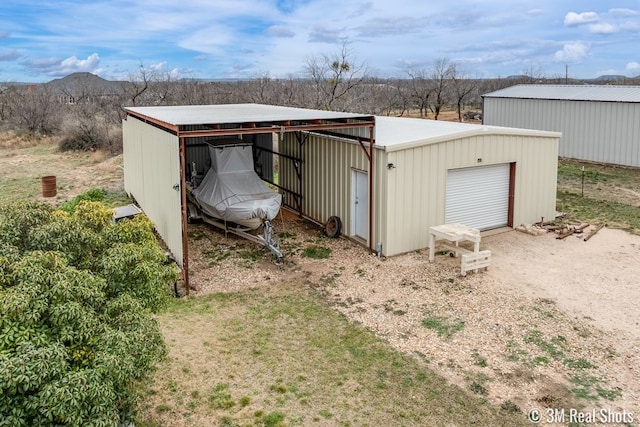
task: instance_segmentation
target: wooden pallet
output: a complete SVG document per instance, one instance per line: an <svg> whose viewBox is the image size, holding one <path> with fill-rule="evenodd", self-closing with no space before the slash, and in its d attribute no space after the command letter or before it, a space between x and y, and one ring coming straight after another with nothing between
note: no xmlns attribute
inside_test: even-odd
<svg viewBox="0 0 640 427"><path fill-rule="evenodd" d="M461 275L465 277L467 272L473 270L476 272L482 268L488 269L490 265L491 261L491 250L484 250L477 252L471 252L463 253L461 257Z"/></svg>

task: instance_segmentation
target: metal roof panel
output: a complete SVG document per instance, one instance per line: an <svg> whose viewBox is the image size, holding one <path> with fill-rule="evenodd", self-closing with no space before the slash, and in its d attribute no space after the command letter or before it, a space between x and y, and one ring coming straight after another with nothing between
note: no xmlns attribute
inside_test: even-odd
<svg viewBox="0 0 640 427"><path fill-rule="evenodd" d="M355 118L372 117L367 115L329 111L257 104L219 104L216 105L155 106L147 107L128 107L126 110L176 126L187 125L218 124L244 123L251 122L272 122L291 120L330 120L348 118Z"/></svg>
<svg viewBox="0 0 640 427"><path fill-rule="evenodd" d="M491 98L509 98L532 99L564 100L587 101L618 102L624 102L635 103L640 102L640 86L610 85L516 85L486 94L482 97Z"/></svg>
<svg viewBox="0 0 640 427"><path fill-rule="evenodd" d="M376 116L375 136L376 140L375 147L384 148L389 151L436 143L452 139L456 139L474 135L489 134L520 135L529 135L560 138L560 133L547 131L524 129L444 121L414 118Z"/></svg>

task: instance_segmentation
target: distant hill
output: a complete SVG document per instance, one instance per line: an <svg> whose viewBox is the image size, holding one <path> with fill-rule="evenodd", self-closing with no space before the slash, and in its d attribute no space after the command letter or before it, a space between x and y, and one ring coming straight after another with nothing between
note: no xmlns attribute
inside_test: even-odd
<svg viewBox="0 0 640 427"><path fill-rule="evenodd" d="M626 76L620 75L602 75L592 80L597 81L622 81L628 79Z"/></svg>
<svg viewBox="0 0 640 427"><path fill-rule="evenodd" d="M94 74L87 72L77 72L59 79L51 80L43 85L57 92L72 94L98 94L117 93L122 91L120 82L106 80Z"/></svg>

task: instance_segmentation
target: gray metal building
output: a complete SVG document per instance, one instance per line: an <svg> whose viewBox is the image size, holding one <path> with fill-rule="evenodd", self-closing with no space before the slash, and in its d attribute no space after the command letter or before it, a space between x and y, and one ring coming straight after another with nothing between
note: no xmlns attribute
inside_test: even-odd
<svg viewBox="0 0 640 427"><path fill-rule="evenodd" d="M640 167L640 86L566 85L518 85L483 95L483 123L490 125L557 131L562 133L559 149L559 156L575 159L628 166Z"/></svg>

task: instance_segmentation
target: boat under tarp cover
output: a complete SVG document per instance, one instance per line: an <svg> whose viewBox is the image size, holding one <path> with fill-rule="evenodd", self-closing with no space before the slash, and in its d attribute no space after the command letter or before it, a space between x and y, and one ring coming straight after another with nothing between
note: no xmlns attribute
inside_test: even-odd
<svg viewBox="0 0 640 427"><path fill-rule="evenodd" d="M248 145L227 146L210 146L209 151L211 159L211 166L199 186L193 191L193 195L199 203L201 208L207 215L254 229L258 228L265 220L269 221L275 218L279 211L282 200L281 194L275 192L266 185L254 171L252 147Z"/></svg>

